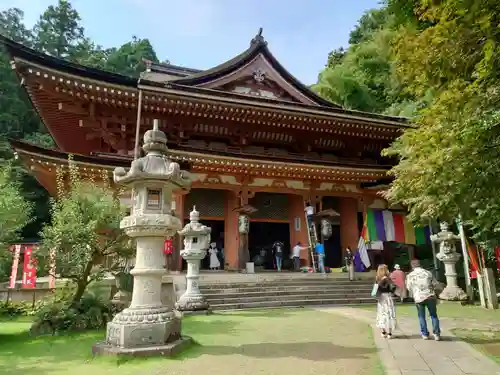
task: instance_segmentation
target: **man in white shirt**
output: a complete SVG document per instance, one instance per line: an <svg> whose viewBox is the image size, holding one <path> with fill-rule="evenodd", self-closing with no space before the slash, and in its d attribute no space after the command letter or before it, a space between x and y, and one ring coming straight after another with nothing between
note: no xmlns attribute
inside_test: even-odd
<svg viewBox="0 0 500 375"><path fill-rule="evenodd" d="M431 318L433 329L434 338L436 341L440 341L440 326L439 319L437 315L437 298L434 290L435 280L431 272L421 267L419 260L412 260L411 264L413 270L406 276L406 285L408 290L412 293L417 309L421 332L422 338L426 341L429 337L429 333L426 320L426 307Z"/></svg>
<svg viewBox="0 0 500 375"><path fill-rule="evenodd" d="M293 247L292 251L292 255L291 257L293 261L294 269L296 271L298 271L300 268L300 254L301 250L307 249L310 247L305 247L300 245L302 244L299 242L297 242L296 246Z"/></svg>
<svg viewBox="0 0 500 375"><path fill-rule="evenodd" d="M308 226L311 227L313 223L314 209L308 201L307 203L304 210L306 212L307 218Z"/></svg>

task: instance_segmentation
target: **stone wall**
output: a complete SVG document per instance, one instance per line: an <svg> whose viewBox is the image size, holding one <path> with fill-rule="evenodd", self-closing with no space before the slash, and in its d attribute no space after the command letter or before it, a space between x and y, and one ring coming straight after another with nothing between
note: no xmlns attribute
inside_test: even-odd
<svg viewBox="0 0 500 375"><path fill-rule="evenodd" d="M0 300L3 301L8 300L14 302L29 302L34 303L52 294L51 290L45 285L32 289L8 289L4 288L0 289ZM99 295L103 298L108 299L112 297L116 291L115 283L114 279L105 279L96 284L89 287L89 290ZM173 308L176 298L176 292L175 294L173 283L170 277L165 277L162 286L162 302L171 308Z"/></svg>

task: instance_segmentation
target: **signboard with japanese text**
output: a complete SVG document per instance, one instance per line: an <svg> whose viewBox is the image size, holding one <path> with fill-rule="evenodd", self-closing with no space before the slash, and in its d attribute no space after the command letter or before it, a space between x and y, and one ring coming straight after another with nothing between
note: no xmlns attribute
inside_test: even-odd
<svg viewBox="0 0 500 375"><path fill-rule="evenodd" d="M23 271L22 288L35 288L36 284L36 262L33 255L33 247L26 247L24 253Z"/></svg>
<svg viewBox="0 0 500 375"><path fill-rule="evenodd" d="M166 239L164 243L164 254L167 255L172 255L173 251L173 242L171 238L167 239Z"/></svg>

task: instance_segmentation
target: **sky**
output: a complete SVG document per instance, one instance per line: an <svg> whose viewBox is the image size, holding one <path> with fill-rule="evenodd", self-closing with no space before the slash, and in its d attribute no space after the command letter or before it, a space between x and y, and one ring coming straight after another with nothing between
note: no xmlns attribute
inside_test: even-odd
<svg viewBox="0 0 500 375"><path fill-rule="evenodd" d="M135 37L150 39L160 60L169 60L172 64L199 69L207 69L222 63L247 49L251 40L262 26L264 36L272 53L290 73L306 84L315 83L319 72L324 67L329 51L348 44L349 33L365 10L378 7L380 0L256 0L249 1L226 0L71 0L72 5L79 13L87 35L96 43L105 47L117 47ZM14 6L24 11L26 24L29 28L36 22L40 14L50 5L56 4L58 0L0 0L0 11Z"/></svg>

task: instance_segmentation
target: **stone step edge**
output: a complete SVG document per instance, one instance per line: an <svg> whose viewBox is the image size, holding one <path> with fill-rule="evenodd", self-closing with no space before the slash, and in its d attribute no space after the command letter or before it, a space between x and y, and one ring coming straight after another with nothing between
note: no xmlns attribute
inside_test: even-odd
<svg viewBox="0 0 500 375"><path fill-rule="evenodd" d="M243 303L256 303L271 301L270 300L265 297L251 297L249 298L242 297L238 298L221 299L223 298L206 299L210 305L232 304ZM375 302L374 298L369 298L369 296L358 297L344 296L324 296L326 297L320 300L352 300L357 299L368 298ZM308 302L309 301L317 301L317 298L307 298L303 296L294 296L295 298L290 300L294 301L300 300ZM277 297L271 300L273 302L288 302L290 299L284 298L279 298ZM317 297L316 295L312 297Z"/></svg>
<svg viewBox="0 0 500 375"><path fill-rule="evenodd" d="M282 292L287 293L296 291L299 292L310 292L335 291L351 293L358 293L371 292L372 287L362 288L354 288L356 289L337 287L328 287L311 289L309 288L275 288L269 287L265 288L259 287L248 287L244 288L220 288L206 289L200 288L200 291L204 294L222 294L239 293L237 294L246 293L271 293Z"/></svg>
<svg viewBox="0 0 500 375"><path fill-rule="evenodd" d="M228 292L228 290L223 290L218 293L201 293L207 298L213 297L216 298L232 298L229 296L241 297L245 297L249 296L260 297L286 296L291 297L294 295L317 295L319 296L335 294L346 295L351 295L370 294L372 290L359 290L355 291L349 290L337 290L288 290L284 291L280 290L276 291L254 291L245 293L239 292Z"/></svg>
<svg viewBox="0 0 500 375"><path fill-rule="evenodd" d="M206 284L200 283L199 287L209 289L215 288L230 287L264 287L268 286L281 287L306 286L328 286L326 285L335 286L349 286L354 287L359 286L368 287L372 287L373 283L342 282L331 282L327 280L322 281L317 281L305 283L296 282L290 283L220 283Z"/></svg>
<svg viewBox="0 0 500 375"><path fill-rule="evenodd" d="M275 301L274 301L243 303L221 304L216 304L210 305L210 309L219 311L222 310L237 310L248 309L271 308L279 308L302 307L320 305L345 306L366 305L364 304L375 303L373 298L356 298L354 299L323 300L292 301L289 301L285 304ZM234 306L240 306L235 308Z"/></svg>

